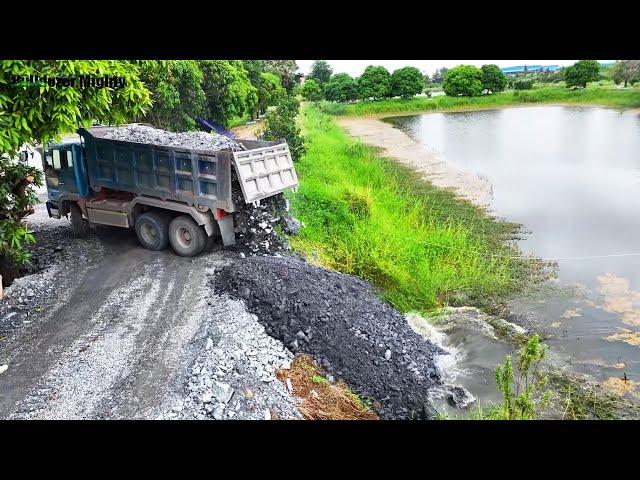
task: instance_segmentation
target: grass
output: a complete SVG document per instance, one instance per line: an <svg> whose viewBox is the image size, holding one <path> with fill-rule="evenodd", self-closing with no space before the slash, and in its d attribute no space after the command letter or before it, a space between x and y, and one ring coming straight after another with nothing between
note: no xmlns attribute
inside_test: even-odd
<svg viewBox="0 0 640 480"><path fill-rule="evenodd" d="M302 401L298 408L305 419L316 420L375 420L379 417L372 411L370 405L352 392L344 382L339 381L334 384L325 378L317 364L309 356L301 355L294 359L289 369L282 369L277 372L278 378L284 383L291 382L292 393Z"/></svg>
<svg viewBox="0 0 640 480"><path fill-rule="evenodd" d="M290 238L292 247L317 263L341 272L356 275L381 287L382 296L401 311L416 311L427 313L464 293L465 302L482 307L520 288L531 272L530 263L513 257L515 251L504 242L516 234L519 226L490 218L484 212L447 191L435 187L421 179L413 170L390 159L382 158L376 150L355 141L338 126L333 118L310 104L302 110L302 122L309 152L295 165L301 180L298 193L289 195L294 215L306 224L298 236Z"/></svg>
<svg viewBox="0 0 640 480"><path fill-rule="evenodd" d="M395 99L375 101L364 101L351 104L341 104L326 102L321 103L320 107L325 113L350 116L434 111L488 109L521 104L544 103L589 104L623 108L640 108L640 84L624 89L612 88L612 85L603 85L594 84L585 89L573 90L555 86L545 86L531 90L519 91L509 91L493 95L485 95L477 97L461 97L439 96L431 98L419 97L408 99Z"/></svg>

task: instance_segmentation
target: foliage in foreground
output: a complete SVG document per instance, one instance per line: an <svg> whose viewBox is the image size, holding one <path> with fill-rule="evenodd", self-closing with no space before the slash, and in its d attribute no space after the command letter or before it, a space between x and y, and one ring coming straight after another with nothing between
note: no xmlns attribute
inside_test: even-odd
<svg viewBox="0 0 640 480"><path fill-rule="evenodd" d="M0 62L0 157L4 157L0 162L0 262L11 262L15 268L28 261L29 256L24 247L26 243L33 242L33 237L20 222L37 200L31 185L41 185L42 177L36 169L11 160L25 144L46 143L63 133L74 131L80 126L88 126L95 121L107 123L122 123L132 116L143 115L151 104L150 94L139 79L138 67L133 62L96 60L34 61L5 60ZM124 86L117 88L85 87L68 79L91 76L101 80L105 77L119 77L124 79ZM22 77L37 76L43 79L66 79L58 84L26 81L19 83L13 81L14 76Z"/></svg>
<svg viewBox="0 0 640 480"><path fill-rule="evenodd" d="M354 141L329 116L308 105L303 112L308 151L295 166L302 181L297 195L289 194L295 215L306 224L297 237L291 239L292 246L328 267L345 273L357 275L380 286L384 297L400 310L428 311L441 305L449 292L465 291L476 304L494 296L505 294L516 288L523 271L502 241L514 233L516 226L490 219L480 210L450 193L425 182L412 170L392 160L382 158L372 149Z"/></svg>
<svg viewBox="0 0 640 480"><path fill-rule="evenodd" d="M299 102L294 96L285 96L276 107L275 109L268 112L265 119L265 124L263 134L264 140L277 140L286 139L293 161L298 161L306 150L304 137L301 134L300 128L296 125L296 117L299 111Z"/></svg>

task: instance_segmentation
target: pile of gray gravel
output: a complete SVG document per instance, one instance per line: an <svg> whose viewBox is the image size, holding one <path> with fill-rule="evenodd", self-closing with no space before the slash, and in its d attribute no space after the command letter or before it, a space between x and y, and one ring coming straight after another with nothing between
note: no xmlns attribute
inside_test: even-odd
<svg viewBox="0 0 640 480"><path fill-rule="evenodd" d="M104 138L145 144L180 147L195 149L215 151L226 150L238 151L245 150L245 147L234 140L225 136L201 131L175 132L171 132L144 125L133 124L118 128L113 130L105 134Z"/></svg>
<svg viewBox="0 0 640 480"><path fill-rule="evenodd" d="M275 372L282 368L288 368L293 356L279 341L269 336L255 315L248 312L241 301L224 296L211 296L202 312L205 318L204 329L195 342L198 352L187 379L184 394L168 402L171 406L160 414L157 419L232 419L241 420L298 419L302 418L295 405L296 400L284 384L277 379Z"/></svg>

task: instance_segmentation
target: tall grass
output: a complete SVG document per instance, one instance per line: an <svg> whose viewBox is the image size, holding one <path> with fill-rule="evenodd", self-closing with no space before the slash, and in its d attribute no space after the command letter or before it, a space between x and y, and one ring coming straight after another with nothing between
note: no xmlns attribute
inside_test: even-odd
<svg viewBox="0 0 640 480"><path fill-rule="evenodd" d="M410 169L392 160L383 158L372 148L356 142L337 125L332 117L322 112L315 106L306 106L301 114L309 151L296 165L301 180L298 192L291 195L292 211L306 224L299 235L291 240L292 246L325 266L346 273L357 275L380 286L386 299L402 311L416 310L425 312L445 303L465 292L467 301L478 304L484 299L509 293L516 288L526 269L521 262L510 257L513 253L503 242L517 231L516 225L494 220L472 205L422 180Z"/></svg>
<svg viewBox="0 0 640 480"><path fill-rule="evenodd" d="M590 104L623 108L640 108L640 88L617 89L593 85L585 89L573 90L551 86L524 91L509 91L492 95L485 95L477 97L460 97L440 96L431 98L421 97L409 99L395 99L376 101L365 101L352 104L339 104L327 102L320 103L320 108L326 113L337 115L371 115L387 113L415 112L449 110L465 110L501 107L511 105L534 103L551 103Z"/></svg>

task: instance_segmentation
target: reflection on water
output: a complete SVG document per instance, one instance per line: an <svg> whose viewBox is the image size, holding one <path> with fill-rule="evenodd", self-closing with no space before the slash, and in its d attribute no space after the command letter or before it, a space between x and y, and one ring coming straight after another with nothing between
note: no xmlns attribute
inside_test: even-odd
<svg viewBox="0 0 640 480"><path fill-rule="evenodd" d="M549 259L558 259L558 279L565 285L578 283L586 289L585 298L563 299L550 298L543 302L521 299L513 302L513 309L530 313L550 335L548 342L558 357L574 368L607 381L612 388L618 384L615 379L626 374L634 390L640 382L640 115L636 112L621 112L610 109L583 107L542 106L487 111L444 113L397 117L386 120L439 152L447 162L486 176L493 186L492 210L501 217L523 224L530 233L519 243L523 252Z"/></svg>

